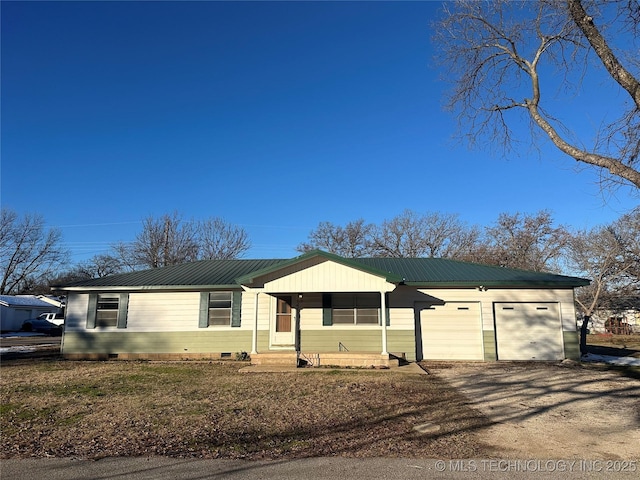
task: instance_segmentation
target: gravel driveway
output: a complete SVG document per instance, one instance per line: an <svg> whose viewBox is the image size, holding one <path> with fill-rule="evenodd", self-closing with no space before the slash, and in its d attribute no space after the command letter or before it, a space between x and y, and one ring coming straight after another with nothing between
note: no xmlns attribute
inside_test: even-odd
<svg viewBox="0 0 640 480"><path fill-rule="evenodd" d="M493 425L485 429L484 436L487 442L506 458L640 460L640 381L588 366L568 362L563 364L531 363L457 364L424 364L425 368L461 390L469 399L470 404L492 420Z"/></svg>

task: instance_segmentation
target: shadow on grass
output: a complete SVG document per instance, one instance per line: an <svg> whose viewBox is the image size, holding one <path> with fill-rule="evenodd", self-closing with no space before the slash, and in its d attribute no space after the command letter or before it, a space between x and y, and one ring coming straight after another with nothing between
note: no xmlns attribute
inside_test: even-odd
<svg viewBox="0 0 640 480"><path fill-rule="evenodd" d="M602 355L616 357L633 357L640 358L640 353L637 349L613 346L587 345L587 352L596 355ZM622 376L635 379L640 379L640 367L636 366L617 365L609 364L590 364L591 368L603 371L610 371Z"/></svg>
<svg viewBox="0 0 640 480"><path fill-rule="evenodd" d="M591 345L587 345L587 352L592 354L613 356L618 357L622 357L635 356L640 353L635 349L620 347L609 346Z"/></svg>
<svg viewBox="0 0 640 480"><path fill-rule="evenodd" d="M97 459L114 456L158 455L171 457L275 460L327 456L370 457L446 457L467 458L486 454L474 432L489 423L481 413L467 406L466 399L442 380L424 375L399 374L348 370L338 372L270 373L248 376L226 366L187 363L199 376L176 383L164 374L165 365L149 363L139 370L136 362L101 362L103 369L93 369L92 363L64 360L58 363L70 374L58 374L58 378L75 375L65 389L60 389L55 403L61 407L55 422L43 417L37 438L30 436L34 426L20 420L21 411L41 401L37 395L48 395L55 385L46 380L35 384L27 391L5 379L1 387L17 410L3 419L3 425L18 433L5 437L0 453L6 457L76 457ZM94 425L101 417L92 414L108 405L126 403L131 409L123 413L116 409L104 418L105 425ZM105 395L91 396L78 386L100 384ZM118 389L116 384L134 376L136 388ZM29 359L35 367L49 365L50 359ZM62 412L67 416L80 415L86 416L67 424ZM112 438L112 431L121 436L121 441ZM155 382L152 387L145 387L144 381ZM28 369L13 375L29 375ZM83 365L92 367L82 374ZM426 425L424 430L413 428Z"/></svg>
<svg viewBox="0 0 640 480"><path fill-rule="evenodd" d="M187 395L193 402L184 404L190 408L202 406L205 410L183 431L152 429L145 436L139 433L137 420L146 418L145 402L154 407L153 415L165 420L175 416L187 418L186 411L166 409L151 398L140 399L139 417L132 411L129 419L114 415L109 419L126 439L116 454L132 456L155 455L172 457L285 460L323 456L439 458L479 458L499 454L482 443L483 430L496 423L509 422L517 423L555 410L580 410L582 405L593 400L606 401L613 405L622 398L640 400L640 386L631 380L615 383L606 391L596 388L601 379L580 374L594 372L593 366L525 363L477 364L478 372L490 372L494 368L512 370L514 375L484 376L476 378L466 396L437 374L446 364L426 368L436 375L392 375L366 371L271 373L248 376L214 365L193 365L200 373L223 378L224 382L204 388L193 379L171 385L171 393L176 399ZM68 437L77 441L59 448L35 444L26 436L3 443L2 454L6 456L77 456L98 459L115 455L109 430L97 431L91 448L81 444L71 428ZM506 408L490 419L475 408L471 400L480 398L532 403L527 410ZM118 361L103 378L91 378L92 382L111 381L118 372L118 366L134 363ZM160 365L150 364L146 367L160 383L169 384ZM216 407L223 393L233 392L234 400L221 409ZM62 361L71 368L81 368L79 362ZM118 402L115 389L105 401ZM78 395L69 401L80 404L87 399ZM33 363L47 363L52 358L34 358ZM15 451L8 447L19 441L22 449ZM556 400L555 392L563 392L562 400ZM549 398L548 402L541 404L535 401ZM56 433L45 429L42 434ZM550 370L559 375L548 376ZM99 400L90 399L96 406Z"/></svg>

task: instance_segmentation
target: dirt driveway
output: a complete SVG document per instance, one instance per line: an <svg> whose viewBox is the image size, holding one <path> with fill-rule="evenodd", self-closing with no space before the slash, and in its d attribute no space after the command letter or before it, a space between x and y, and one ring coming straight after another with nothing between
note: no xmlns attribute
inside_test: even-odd
<svg viewBox="0 0 640 480"><path fill-rule="evenodd" d="M470 404L491 419L493 425L485 428L484 435L485 442L506 458L640 460L640 380L620 376L612 372L600 371L591 366L564 364L499 363L491 364L424 364L428 371L442 378L463 392L470 399Z"/></svg>

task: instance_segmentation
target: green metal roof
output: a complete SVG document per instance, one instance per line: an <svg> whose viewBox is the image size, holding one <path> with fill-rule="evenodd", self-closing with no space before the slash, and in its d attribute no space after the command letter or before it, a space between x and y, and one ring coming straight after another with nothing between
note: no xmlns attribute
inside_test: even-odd
<svg viewBox="0 0 640 480"><path fill-rule="evenodd" d="M429 287L571 287L588 285L590 281L580 278L539 272L535 272L469 263L446 259L430 258L372 258L350 259L320 251L313 251L292 259L218 260L205 260L174 266L121 274L95 279L80 281L65 285L53 286L54 290L164 289L223 288L238 288L243 284L251 283L256 277L267 274L314 257L320 257L385 278L390 283Z"/></svg>
<svg viewBox="0 0 640 480"><path fill-rule="evenodd" d="M120 274L94 279L79 281L66 285L56 285L51 288L61 290L92 289L99 290L106 287L124 287L157 289L183 287L206 287L215 288L235 286L240 286L235 279L251 272L286 262L280 259L246 260L204 260L178 265Z"/></svg>
<svg viewBox="0 0 640 480"><path fill-rule="evenodd" d="M441 286L445 287L458 286L496 286L515 287L538 286L582 286L590 284L589 280L543 272L537 272L464 262L449 259L431 258L361 258L356 262L382 270L392 271L403 278L403 283L416 286Z"/></svg>

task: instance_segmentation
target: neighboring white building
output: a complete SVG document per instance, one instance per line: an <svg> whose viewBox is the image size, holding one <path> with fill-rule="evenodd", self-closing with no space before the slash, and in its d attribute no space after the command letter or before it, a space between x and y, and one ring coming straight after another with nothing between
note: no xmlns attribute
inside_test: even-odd
<svg viewBox="0 0 640 480"><path fill-rule="evenodd" d="M627 332L640 334L640 310L632 309L615 311L603 311L594 313L589 323L589 329L590 333L615 333L626 334Z"/></svg>
<svg viewBox="0 0 640 480"><path fill-rule="evenodd" d="M57 313L61 311L62 303L48 297L32 295L0 295L0 331L4 332L20 330L24 321L30 319L37 318L40 314L52 312Z"/></svg>

